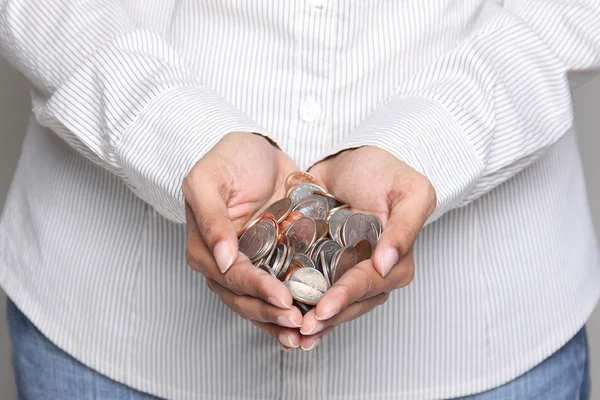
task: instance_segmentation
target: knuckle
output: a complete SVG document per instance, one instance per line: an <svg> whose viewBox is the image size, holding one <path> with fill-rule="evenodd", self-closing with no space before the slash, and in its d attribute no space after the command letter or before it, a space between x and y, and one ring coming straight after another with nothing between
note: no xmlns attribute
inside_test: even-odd
<svg viewBox="0 0 600 400"><path fill-rule="evenodd" d="M410 284L413 281L414 277L414 267L413 269L412 266L408 268L404 268L402 272L399 277L392 282L391 289L394 290L403 288Z"/></svg>
<svg viewBox="0 0 600 400"><path fill-rule="evenodd" d="M206 238L210 238L216 240L216 238L220 232L219 226L220 224L220 220L217 216L213 216L209 215L210 216L203 216L200 220L200 227L201 231Z"/></svg>
<svg viewBox="0 0 600 400"><path fill-rule="evenodd" d="M357 267L356 270L356 280L358 283L362 282L365 286L365 293L372 293L376 289L376 285L373 279L373 274L365 268Z"/></svg>
<svg viewBox="0 0 600 400"><path fill-rule="evenodd" d="M272 282L271 277L268 273L261 273L256 275L253 287L257 296L261 297L266 296L269 292L272 286Z"/></svg>
<svg viewBox="0 0 600 400"><path fill-rule="evenodd" d="M377 306L383 305L388 299L389 297L389 292L385 292L387 293L383 293L379 296L378 297L376 303Z"/></svg>
<svg viewBox="0 0 600 400"><path fill-rule="evenodd" d="M198 272L202 271L200 259L199 254L193 250L191 246L187 246L186 248L185 255L187 264L194 270Z"/></svg>
<svg viewBox="0 0 600 400"><path fill-rule="evenodd" d="M352 295L352 291L350 287L345 284L341 284L339 285L338 286L338 298L339 298L345 303L347 303L351 301Z"/></svg>
<svg viewBox="0 0 600 400"><path fill-rule="evenodd" d="M243 318L248 319L244 311L244 301L242 297L240 296L234 296L228 303L229 306L232 310Z"/></svg>
<svg viewBox="0 0 600 400"><path fill-rule="evenodd" d="M228 289L233 292L239 295L243 294L242 286L241 281L236 273L234 268L232 266L224 275L224 281Z"/></svg>

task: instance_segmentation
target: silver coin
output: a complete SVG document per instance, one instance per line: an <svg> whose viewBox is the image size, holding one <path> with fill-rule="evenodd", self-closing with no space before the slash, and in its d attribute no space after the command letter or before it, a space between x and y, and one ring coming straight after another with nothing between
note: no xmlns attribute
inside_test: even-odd
<svg viewBox="0 0 600 400"><path fill-rule="evenodd" d="M312 287L301 282L289 280L284 282L284 284L288 289L293 299L305 304L312 305L316 305L325 293L319 290Z"/></svg>
<svg viewBox="0 0 600 400"><path fill-rule="evenodd" d="M275 237L276 229L274 225L261 221L245 231L239 239L238 244L239 251L246 255L251 260L249 261L254 262L260 259L266 255L270 249L271 241Z"/></svg>
<svg viewBox="0 0 600 400"><path fill-rule="evenodd" d="M331 215L328 220L329 226L329 234L331 238L335 240L336 234L348 218L354 214L351 210L345 209L340 209Z"/></svg>
<svg viewBox="0 0 600 400"><path fill-rule="evenodd" d="M295 253L305 253L308 248L316 241L316 225L315 221L309 218L301 218L288 227L284 233L288 237L291 249Z"/></svg>
<svg viewBox="0 0 600 400"><path fill-rule="evenodd" d="M312 307L308 305L302 303L298 301L294 300L293 303L293 305L297 307L300 311L302 315L304 315L309 311L310 311Z"/></svg>
<svg viewBox="0 0 600 400"><path fill-rule="evenodd" d="M328 193L322 192L314 192L314 196L315 195L323 196L327 201L329 206L329 209L333 209L342 205L343 203L338 199L334 196Z"/></svg>
<svg viewBox="0 0 600 400"><path fill-rule="evenodd" d="M378 217L377 217L373 215L367 215L368 219L372 222L375 227L378 234L378 239L380 238L382 231L383 230L381 222Z"/></svg>
<svg viewBox="0 0 600 400"><path fill-rule="evenodd" d="M268 264L276 276L277 276L282 267L285 260L284 259L287 253L287 246L284 244L280 244L276 246L274 257L271 258L271 263Z"/></svg>
<svg viewBox="0 0 600 400"><path fill-rule="evenodd" d="M341 276L345 273L351 268L356 265L357 261L357 254L356 249L352 246L348 246L339 250L334 257L334 258L330 267L331 271L331 283L334 284L339 280Z"/></svg>
<svg viewBox="0 0 600 400"><path fill-rule="evenodd" d="M258 268L263 270L267 272L274 277L276 277L276 276L272 270L267 264L262 263L258 265Z"/></svg>
<svg viewBox="0 0 600 400"><path fill-rule="evenodd" d="M279 223L285 219L289 214L292 210L292 200L288 198L284 198L275 202L268 207L265 211L265 213L269 213L273 215L277 223Z"/></svg>
<svg viewBox="0 0 600 400"><path fill-rule="evenodd" d="M303 183L296 186L289 192L289 197L292 201L294 207L299 204L301 200L308 196L312 195L315 191L320 192L324 192L324 189L317 185L312 183Z"/></svg>
<svg viewBox="0 0 600 400"><path fill-rule="evenodd" d="M269 249L269 253L262 259L262 263L263 263L270 266L271 265L271 261L275 255L276 254L277 244L275 239L275 243L271 243L271 248Z"/></svg>
<svg viewBox="0 0 600 400"><path fill-rule="evenodd" d="M293 281L302 283L311 287L319 291L324 292L327 290L327 284L323 275L323 274L318 271L314 268L300 268L292 273L288 281Z"/></svg>
<svg viewBox="0 0 600 400"><path fill-rule="evenodd" d="M321 267L321 272L322 272L327 284L328 288L331 287L330 270L329 266L325 258L325 252L321 252L320 255L319 260L319 264Z"/></svg>
<svg viewBox="0 0 600 400"><path fill-rule="evenodd" d="M323 246L321 249L321 252L325 253L325 259L328 265L330 265L332 261L334 254L342 248L342 246L338 243L332 240L328 240Z"/></svg>
<svg viewBox="0 0 600 400"><path fill-rule="evenodd" d="M329 206L327 201L323 196L315 195L309 195L301 200L292 210L301 212L305 216L315 220L326 220L329 209Z"/></svg>
<svg viewBox="0 0 600 400"><path fill-rule="evenodd" d="M304 268L316 268L315 264L313 262L307 255L301 253L297 253L293 255L293 259L294 261L298 261Z"/></svg>
<svg viewBox="0 0 600 400"><path fill-rule="evenodd" d="M315 262L317 255L318 257L318 252L320 251L320 247L324 244L323 243L330 239L324 238L320 238L315 241L306 252L306 255L314 262Z"/></svg>
<svg viewBox="0 0 600 400"><path fill-rule="evenodd" d="M283 280L287 273L293 259L294 254L292 250L289 246L286 246L287 251L286 251L284 259L281 267L279 271L275 272L277 277L279 280Z"/></svg>
<svg viewBox="0 0 600 400"><path fill-rule="evenodd" d="M357 213L348 218L344 224L343 229L341 232L341 238L343 243L347 246L352 246L362 240L368 240L374 250L377 243L379 235L377 227L369 216L363 214Z"/></svg>

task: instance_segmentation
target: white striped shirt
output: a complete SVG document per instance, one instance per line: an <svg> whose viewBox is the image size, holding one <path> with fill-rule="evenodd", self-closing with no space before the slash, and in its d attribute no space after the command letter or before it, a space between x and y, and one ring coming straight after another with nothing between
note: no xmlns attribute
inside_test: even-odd
<svg viewBox="0 0 600 400"><path fill-rule="evenodd" d="M585 323L600 295L599 261L574 132L569 76L600 68L600 2L596 0L446 0L296 1L236 0L154 1L0 0L0 51L30 82L33 110L23 151L0 223L0 283L10 297L49 339L85 364L134 388L167 398L378 398L416 399L445 398L483 391L515 378L558 349ZM225 133L236 130L260 132L272 138L303 168L341 149L369 144L385 148L428 177L436 189L439 204L417 242L415 282L391 295L387 303L361 318L336 328L315 350L282 352L275 342L229 310L204 285L203 278L186 266L184 212L181 183L188 171Z"/></svg>

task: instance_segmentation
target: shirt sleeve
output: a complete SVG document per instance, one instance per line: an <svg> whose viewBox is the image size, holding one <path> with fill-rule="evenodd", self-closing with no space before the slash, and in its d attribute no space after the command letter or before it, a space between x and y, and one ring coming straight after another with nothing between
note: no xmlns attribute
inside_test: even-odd
<svg viewBox="0 0 600 400"><path fill-rule="evenodd" d="M136 27L118 1L92 0L88 1L62 0L0 0L0 54L24 75L32 86L33 111L39 123L50 128L85 156L117 175L141 198L170 220L183 223L185 216L181 183L196 162L226 134L233 131L263 132L260 126L226 100L200 82L193 72L160 35L153 31Z"/></svg>
<svg viewBox="0 0 600 400"><path fill-rule="evenodd" d="M346 149L369 145L377 146L390 152L427 177L435 188L438 200L436 210L427 222L435 220L451 209L465 205L504 182L534 162L569 130L573 122L573 115L568 73L586 75L600 67L600 2L596 0L507 0L502 3L490 2L484 4L475 29L459 46L436 59L400 86L343 140L318 158L319 160Z"/></svg>

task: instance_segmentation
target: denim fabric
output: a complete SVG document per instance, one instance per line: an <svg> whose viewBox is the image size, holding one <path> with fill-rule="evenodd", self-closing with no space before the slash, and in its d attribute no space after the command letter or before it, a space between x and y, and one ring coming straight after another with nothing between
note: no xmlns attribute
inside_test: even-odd
<svg viewBox="0 0 600 400"><path fill-rule="evenodd" d="M583 400L588 400L590 387L588 349L586 332L584 327L564 346L540 364L525 374L500 387L478 394L461 398L465 400Z"/></svg>
<svg viewBox="0 0 600 400"><path fill-rule="evenodd" d="M9 299L7 309L7 316L9 331L13 348L13 363L19 399L24 400L85 400L90 399L123 400L147 400L156 398L116 382L85 366L50 342Z"/></svg>
<svg viewBox="0 0 600 400"><path fill-rule="evenodd" d="M118 383L88 368L52 344L18 309L9 299L7 309L8 324L13 347L13 362L19 395L19 399L35 400L108 399L147 400L156 398ZM540 364L525 374L502 386L486 392L461 398L465 400L528 400L532 399L547 400L587 400L589 396L589 367L587 337L583 328L564 346Z"/></svg>

